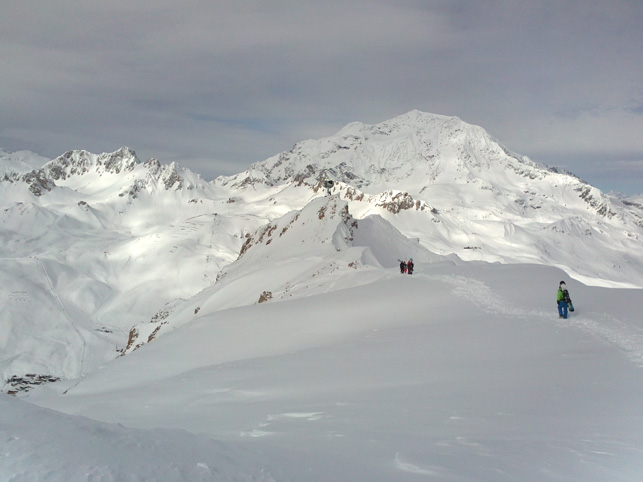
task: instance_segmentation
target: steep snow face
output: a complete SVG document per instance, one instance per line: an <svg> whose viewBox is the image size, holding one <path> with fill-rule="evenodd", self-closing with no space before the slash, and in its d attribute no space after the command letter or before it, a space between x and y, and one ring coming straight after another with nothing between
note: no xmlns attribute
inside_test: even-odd
<svg viewBox="0 0 643 482"><path fill-rule="evenodd" d="M349 214L347 204L336 199L319 198L312 201L300 212L293 212L275 221L270 223L253 236L249 236L243 246L240 253L240 259L245 257L244 261L255 262L255 253L259 250L255 247L262 244L263 248L258 256L269 257L273 253L278 253L279 258L290 257L295 257L303 251L313 254L319 251L320 247L339 251L352 245L353 237L353 230L357 227L357 223ZM316 249L310 249L309 243L314 244ZM270 246L278 238L284 239ZM284 244L290 247L286 251L283 247Z"/></svg>
<svg viewBox="0 0 643 482"><path fill-rule="evenodd" d="M362 284L356 279L365 272L378 271L396 266L400 257L407 259L414 256L420 261L437 261L440 257L431 253L416 241L409 240L384 219L378 216L368 216L358 221L350 212L348 203L335 196L314 199L301 210L291 212L261 228L252 235L248 235L237 260L224 268L220 273L218 285L222 287L234 280L244 285L253 274L261 272L266 286L270 286L271 298L281 299L288 298L298 291L308 296L319 292L316 287L327 293L329 286L339 286L342 279L350 278L348 285ZM249 286L258 285L250 281Z"/></svg>

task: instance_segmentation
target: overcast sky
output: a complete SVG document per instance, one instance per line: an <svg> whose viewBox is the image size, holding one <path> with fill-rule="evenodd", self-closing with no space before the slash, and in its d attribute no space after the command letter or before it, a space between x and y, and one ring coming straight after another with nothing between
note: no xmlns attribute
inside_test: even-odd
<svg viewBox="0 0 643 482"><path fill-rule="evenodd" d="M303 140L331 135L351 121L377 123L414 109L457 117L483 127L511 150L551 166L564 167L599 188L633 194L643 192L643 0L544 0L228 0L152 0L48 0L30 1L0 0L0 147L13 151L25 149L52 158L74 148L109 153L125 145L135 150L143 161L153 156L165 163L176 161L210 180L219 175L236 173Z"/></svg>

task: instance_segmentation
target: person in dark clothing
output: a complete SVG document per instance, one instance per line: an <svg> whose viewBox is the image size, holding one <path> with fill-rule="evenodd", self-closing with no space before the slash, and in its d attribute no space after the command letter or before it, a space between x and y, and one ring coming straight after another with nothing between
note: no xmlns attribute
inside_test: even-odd
<svg viewBox="0 0 643 482"><path fill-rule="evenodd" d="M411 257L407 263L407 270L409 275L412 275L413 273L414 265L413 260Z"/></svg>

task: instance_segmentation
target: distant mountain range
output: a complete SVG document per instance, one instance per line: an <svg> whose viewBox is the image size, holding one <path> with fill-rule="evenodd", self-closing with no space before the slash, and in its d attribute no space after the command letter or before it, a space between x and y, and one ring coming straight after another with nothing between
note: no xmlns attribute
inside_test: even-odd
<svg viewBox="0 0 643 482"><path fill-rule="evenodd" d="M368 282L374 274L394 273L399 260L414 257L419 263L466 262L534 263L558 267L586 285L643 288L643 204L640 199L609 196L567 172L550 168L511 152L482 129L457 119L414 111L376 125L350 123L334 136L300 142L290 150L253 165L241 173L208 181L175 163L165 165L153 159L142 163L128 147L106 155L72 150L49 162L34 154L0 152L1 241L0 272L4 305L0 319L1 366L6 391L19 391L50 380L78 377L205 313L253 303L304 296Z"/></svg>

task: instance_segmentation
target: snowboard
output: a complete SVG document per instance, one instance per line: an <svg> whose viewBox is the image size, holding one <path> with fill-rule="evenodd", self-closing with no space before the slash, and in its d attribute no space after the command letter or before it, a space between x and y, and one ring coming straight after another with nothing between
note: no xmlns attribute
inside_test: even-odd
<svg viewBox="0 0 643 482"><path fill-rule="evenodd" d="M570 312L572 312L574 311L574 307L572 303L572 301L567 290L565 288L563 291L563 299L566 303Z"/></svg>

